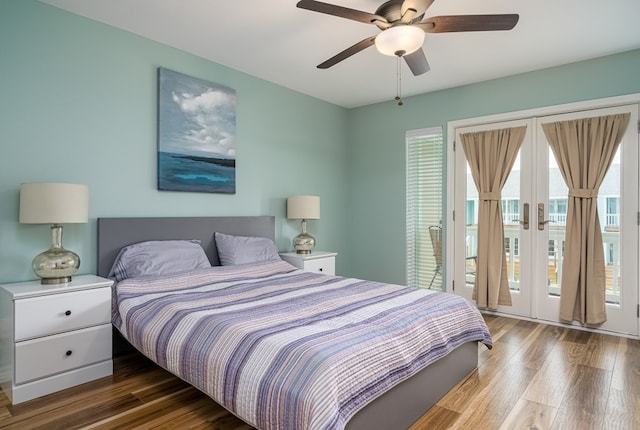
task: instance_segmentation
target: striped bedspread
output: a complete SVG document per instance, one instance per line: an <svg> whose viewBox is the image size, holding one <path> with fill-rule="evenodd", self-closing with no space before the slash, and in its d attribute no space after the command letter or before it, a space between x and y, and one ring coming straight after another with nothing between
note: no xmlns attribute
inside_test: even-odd
<svg viewBox="0 0 640 430"><path fill-rule="evenodd" d="M465 342L480 341L491 347L492 341L484 321L475 307L458 296L390 284L303 272L281 260L255 264L201 269L187 273L154 278L148 277L122 281L115 288L114 323L132 344L155 362L193 385L248 423L262 430L279 429L342 429L351 416L376 397Z"/></svg>

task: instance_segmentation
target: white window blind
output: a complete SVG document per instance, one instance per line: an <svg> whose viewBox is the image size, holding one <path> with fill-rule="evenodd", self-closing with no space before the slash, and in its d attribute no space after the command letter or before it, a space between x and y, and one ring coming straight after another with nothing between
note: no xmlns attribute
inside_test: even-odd
<svg viewBox="0 0 640 430"><path fill-rule="evenodd" d="M406 191L407 276L408 285L424 288L442 289L442 277L443 269L437 267L433 246L429 231L430 226L442 226L443 176L443 132L441 127L407 131L406 136L406 162L407 166Z"/></svg>

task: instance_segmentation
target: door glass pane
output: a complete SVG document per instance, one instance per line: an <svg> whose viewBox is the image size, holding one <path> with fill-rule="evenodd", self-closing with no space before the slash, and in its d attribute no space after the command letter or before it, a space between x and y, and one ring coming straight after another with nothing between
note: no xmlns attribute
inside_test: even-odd
<svg viewBox="0 0 640 430"><path fill-rule="evenodd" d="M547 283L548 294L551 296L560 296L560 282L562 274L562 262L565 242L566 228L566 218L568 197L568 189L559 169L551 148L549 146L548 151L549 167L548 176L549 192L548 209L547 218L549 221L546 228L548 232L547 271L548 276Z"/></svg>
<svg viewBox="0 0 640 430"><path fill-rule="evenodd" d="M472 177L471 171L467 162L466 165L466 186L467 194L466 199L465 250L465 282L467 287L473 287L475 280L477 258L478 208L478 192Z"/></svg>
<svg viewBox="0 0 640 430"><path fill-rule="evenodd" d="M620 167L621 147L620 146L608 171L599 190L598 205L599 217L601 225L603 241L605 263L606 295L606 302L613 304L621 304L621 289L620 238L621 231L620 224L621 188L621 171Z"/></svg>
<svg viewBox="0 0 640 430"><path fill-rule="evenodd" d="M520 254L519 250L520 232L520 153L519 152L513 167L503 188L502 193L503 222L504 228L506 260L507 264L507 277L511 291L520 291Z"/></svg>

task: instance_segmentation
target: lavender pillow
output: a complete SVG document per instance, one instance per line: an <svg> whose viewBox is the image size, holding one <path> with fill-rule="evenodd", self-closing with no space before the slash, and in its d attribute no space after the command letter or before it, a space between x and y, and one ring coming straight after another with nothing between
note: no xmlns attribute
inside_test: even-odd
<svg viewBox="0 0 640 430"><path fill-rule="evenodd" d="M281 260L277 248L271 239L259 237L236 236L215 232L214 236L220 261L223 266L230 265L235 265L270 260Z"/></svg>
<svg viewBox="0 0 640 430"><path fill-rule="evenodd" d="M124 279L150 275L160 275L180 272L199 268L212 267L203 249L198 240L166 240L162 241L149 241L132 244L121 249L107 277L120 281Z"/></svg>

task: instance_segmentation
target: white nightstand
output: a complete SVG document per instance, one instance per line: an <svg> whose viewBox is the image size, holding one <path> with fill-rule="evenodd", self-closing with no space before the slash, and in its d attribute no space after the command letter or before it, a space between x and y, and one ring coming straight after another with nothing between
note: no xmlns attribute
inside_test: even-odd
<svg viewBox="0 0 640 430"><path fill-rule="evenodd" d="M15 404L112 374L111 280L91 275L73 276L72 282L55 285L41 285L40 280L10 284L0 285L0 385L12 403Z"/></svg>
<svg viewBox="0 0 640 430"><path fill-rule="evenodd" d="M335 258L338 253L332 252L327 252L315 251L309 254L300 254L293 252L285 253L281 253L280 256L283 260L302 270L330 275L335 275Z"/></svg>

